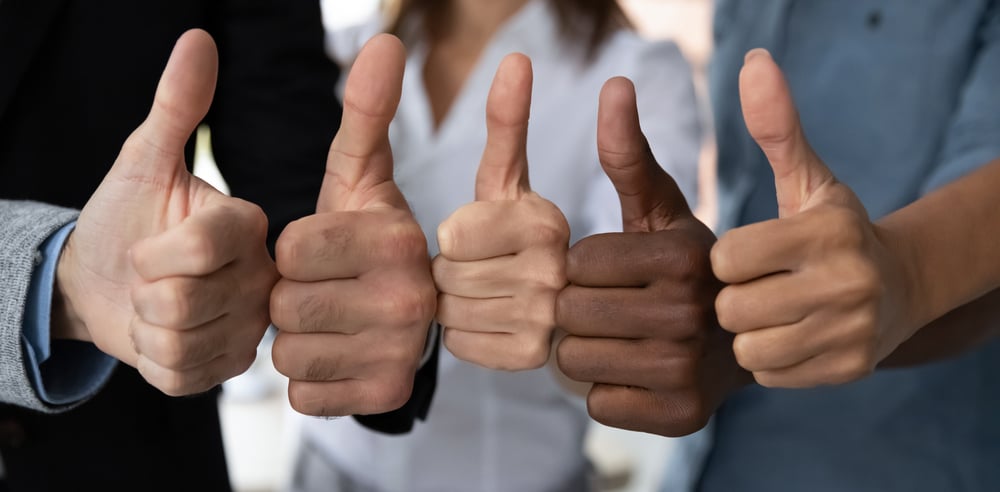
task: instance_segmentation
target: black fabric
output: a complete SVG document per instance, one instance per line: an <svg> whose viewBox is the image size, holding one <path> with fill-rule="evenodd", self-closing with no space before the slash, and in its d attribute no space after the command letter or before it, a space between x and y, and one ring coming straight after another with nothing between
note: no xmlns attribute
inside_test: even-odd
<svg viewBox="0 0 1000 492"><path fill-rule="evenodd" d="M216 37L220 52L219 86L206 123L211 127L216 160L234 195L260 204L270 218L269 245L289 221L313 213L324 171L327 149L339 123L341 110L332 91L339 71L325 56L318 0L1 0L0 5L0 198L31 199L69 207L81 208L113 163L124 140L146 116L161 72L177 37L188 28L201 27ZM169 398L145 383L134 369L122 365L100 395L73 411L58 415L43 415L10 406L0 406L0 447L8 479L4 485L13 491L88 490L229 490L217 410L218 390L194 397ZM436 377L436 360L420 373L414 393L420 402L390 416L372 418L365 424L390 433L408 429L429 403ZM193 139L188 148L189 164L193 151Z"/></svg>

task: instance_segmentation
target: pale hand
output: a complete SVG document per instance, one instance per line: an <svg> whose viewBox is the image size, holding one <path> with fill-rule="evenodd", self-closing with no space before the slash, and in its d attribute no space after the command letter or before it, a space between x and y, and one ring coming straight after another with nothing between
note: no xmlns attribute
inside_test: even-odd
<svg viewBox="0 0 1000 492"><path fill-rule="evenodd" d="M158 86L153 106L146 120L126 141L114 165L83 210L61 256L57 272L57 302L66 308L54 316L53 335L93 341L99 349L138 369L147 381L170 396L202 392L246 370L255 358L257 345L269 324L268 297L278 275L266 248L267 218L257 205L224 195L188 172L184 160L185 144L207 112L214 94L218 62L214 42L206 32L192 29L179 38Z"/></svg>
<svg viewBox="0 0 1000 492"><path fill-rule="evenodd" d="M505 370L521 370L542 367L548 359L555 323L555 302L557 294L566 285L565 260L569 237L569 226L559 208L530 190L526 146L532 87L531 61L523 55L513 54L506 57L500 64L487 101L487 142L476 178L475 201L459 209L438 227L440 254L433 261L434 280L439 291L437 319L445 327L444 344L457 358L489 368Z"/></svg>

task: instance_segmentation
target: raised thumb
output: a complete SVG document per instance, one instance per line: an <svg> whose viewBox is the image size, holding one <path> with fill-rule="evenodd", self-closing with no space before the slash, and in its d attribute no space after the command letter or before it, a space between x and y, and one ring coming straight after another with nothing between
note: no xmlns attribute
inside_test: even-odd
<svg viewBox="0 0 1000 492"><path fill-rule="evenodd" d="M748 131L766 155L774 173L779 213L782 217L797 214L807 203L809 198L820 186L833 180L834 176L812 149L804 134L790 90L783 74L768 52L763 49L754 49L747 54L739 79L740 94L743 114Z"/></svg>
<svg viewBox="0 0 1000 492"><path fill-rule="evenodd" d="M500 63L488 96L486 113L487 127L487 141L477 174L475 195L477 200L515 200L530 191L526 150L533 75L530 59L523 54L515 53L506 56Z"/></svg>
<svg viewBox="0 0 1000 492"><path fill-rule="evenodd" d="M629 232L651 232L666 229L673 220L683 215L690 215L690 210L684 197L672 177L659 166L640 127L634 84L626 78L616 77L607 81L601 91L598 115L597 143L600 163L616 189L621 203L624 231Z"/></svg>
<svg viewBox="0 0 1000 492"><path fill-rule="evenodd" d="M183 160L185 146L192 134L208 112L215 90L218 66L218 57L215 43L208 33L199 29L193 29L186 32L178 39L159 82L152 107L146 119L135 133L142 138L130 142L136 147L130 150L144 152L155 152L157 156L172 157L176 159L141 159L145 165L167 161L174 165Z"/></svg>

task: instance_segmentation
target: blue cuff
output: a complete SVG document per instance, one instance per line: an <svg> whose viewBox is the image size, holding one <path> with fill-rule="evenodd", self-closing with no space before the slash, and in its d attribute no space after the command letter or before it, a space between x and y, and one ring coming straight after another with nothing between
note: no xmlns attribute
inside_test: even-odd
<svg viewBox="0 0 1000 492"><path fill-rule="evenodd" d="M40 246L26 302L22 338L25 349L26 370L37 395L43 402L53 405L64 405L79 402L93 396L111 376L117 361L99 350L92 343L50 339L51 306L57 264L63 246L76 224L72 221L55 232Z"/></svg>

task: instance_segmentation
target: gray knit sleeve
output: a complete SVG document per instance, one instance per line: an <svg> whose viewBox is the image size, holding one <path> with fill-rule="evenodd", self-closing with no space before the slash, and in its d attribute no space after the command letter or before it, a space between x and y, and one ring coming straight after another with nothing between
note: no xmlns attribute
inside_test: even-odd
<svg viewBox="0 0 1000 492"><path fill-rule="evenodd" d="M0 200L0 401L49 413L65 410L70 406L52 406L40 400L26 371L22 330L26 302L33 271L40 258L39 248L51 234L77 217L78 211L35 202Z"/></svg>

